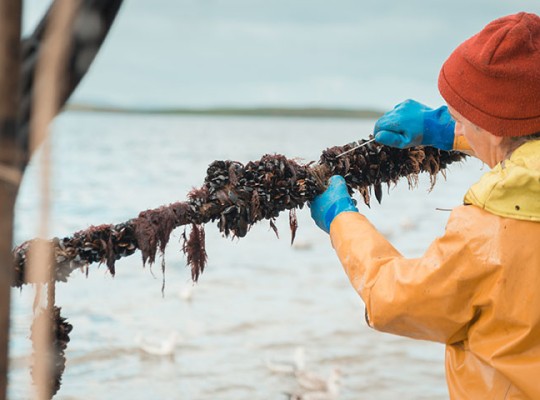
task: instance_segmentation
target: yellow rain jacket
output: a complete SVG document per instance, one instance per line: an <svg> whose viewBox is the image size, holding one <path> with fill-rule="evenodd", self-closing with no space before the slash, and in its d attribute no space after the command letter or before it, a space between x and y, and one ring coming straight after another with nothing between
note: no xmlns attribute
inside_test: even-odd
<svg viewBox="0 0 540 400"><path fill-rule="evenodd" d="M466 194L464 205L455 208L450 215L444 235L433 242L421 258L406 259L359 213L345 212L338 215L331 224L330 231L333 246L353 286L365 302L369 325L378 330L414 338L446 343L446 374L451 399L540 399L540 140L523 144L507 159L481 178Z"/></svg>

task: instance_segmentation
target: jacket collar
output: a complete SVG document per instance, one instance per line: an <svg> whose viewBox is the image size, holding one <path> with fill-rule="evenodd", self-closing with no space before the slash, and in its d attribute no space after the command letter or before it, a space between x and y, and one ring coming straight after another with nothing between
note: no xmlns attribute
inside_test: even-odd
<svg viewBox="0 0 540 400"><path fill-rule="evenodd" d="M509 159L505 160L498 164L489 172L482 176L480 180L469 189L464 199L464 204L471 204L481 208L493 214L509 218L524 220L540 221L540 140L527 142L514 151Z"/></svg>

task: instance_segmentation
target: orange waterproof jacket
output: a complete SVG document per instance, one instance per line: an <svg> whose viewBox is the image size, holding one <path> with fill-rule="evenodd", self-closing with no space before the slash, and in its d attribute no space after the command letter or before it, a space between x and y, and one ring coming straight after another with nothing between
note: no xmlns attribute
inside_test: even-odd
<svg viewBox="0 0 540 400"><path fill-rule="evenodd" d="M446 343L446 374L451 399L540 399L540 140L524 144L509 159L498 165L471 188L465 197L465 205L456 207L450 215L444 235L433 242L421 258L405 259L361 214L350 212L339 213L330 226L331 241L353 286L365 302L368 321L374 329L414 338Z"/></svg>

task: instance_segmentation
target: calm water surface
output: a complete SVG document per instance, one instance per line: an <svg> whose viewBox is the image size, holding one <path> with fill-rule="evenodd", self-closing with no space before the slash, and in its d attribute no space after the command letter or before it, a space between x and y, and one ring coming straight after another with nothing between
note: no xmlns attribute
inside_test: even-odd
<svg viewBox="0 0 540 400"><path fill-rule="evenodd" d="M88 277L76 271L67 284L57 284L57 303L74 327L67 352L68 364L57 399L285 399L284 393L299 389L293 376L272 372L267 362L292 362L296 349L304 348L307 370L326 376L337 367L344 375L339 399L447 399L443 346L375 332L365 325L363 303L350 286L325 235L312 223L307 208L298 212L299 226L295 245L291 247L287 215L278 219L279 240L265 221L257 225L241 240L223 239L214 225L207 225L208 266L197 285L192 285L179 242L182 229L175 230L165 256L167 265L165 294L161 294L161 272L159 266L143 268L138 253L117 263L117 275L113 279L103 266L92 265ZM208 164L215 159L254 160L266 153L280 153L307 161L317 160L322 149L367 137L374 121L343 120L127 116L71 113L60 117L53 131L53 195L51 236L69 235L90 225L122 222L137 215L139 211L184 199L188 191L201 185ZM384 193L383 203L361 208L402 253L409 257L420 256L434 237L442 233L448 213L435 208L447 209L460 204L464 191L483 173L477 161L453 166L430 193L428 179L422 177L418 188L410 191L404 182ZM13 291L11 398L28 398L30 392L29 361L32 346L28 338L32 313L33 287ZM16 244L37 235L38 181L36 164L30 165L17 205ZM151 356L141 351L141 342L165 345L177 336L171 356Z"/></svg>

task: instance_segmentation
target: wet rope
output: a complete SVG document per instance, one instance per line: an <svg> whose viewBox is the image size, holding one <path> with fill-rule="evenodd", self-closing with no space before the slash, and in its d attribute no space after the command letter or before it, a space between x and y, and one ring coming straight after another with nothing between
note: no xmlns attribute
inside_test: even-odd
<svg viewBox="0 0 540 400"><path fill-rule="evenodd" d="M182 249L191 268L192 280L197 281L207 262L204 225L213 221L225 237L244 237L255 223L264 219L269 221L271 228L278 233L274 222L280 213L289 210L289 220L293 241L297 226L295 210L301 208L324 190L327 179L334 174L344 176L351 195L356 189L368 205L373 194L380 203L382 196L382 184L392 185L401 179L406 179L411 188L417 185L419 173L428 173L433 186L439 172L443 173L449 164L463 160L466 156L462 153L441 151L430 147L415 147L407 149L396 149L380 145L374 142L360 148L342 157L337 156L352 148L355 144L332 147L323 152L318 163L313 162L302 165L281 155L265 155L259 160L243 164L236 161L215 161L209 165L203 185L188 194L187 201L179 202L142 212L135 218L123 223L92 226L69 237L55 238L47 242L54 248L54 277L56 281L66 281L74 270L83 268L88 272L89 265L95 263L105 264L113 276L115 272L115 261L141 250L143 265L155 263L158 252L163 256L172 231L179 226L191 227L184 231ZM26 272L27 255L32 244L41 239L34 239L23 243L14 249L14 286L18 287L31 282Z"/></svg>

